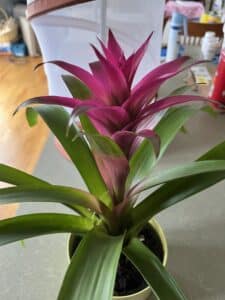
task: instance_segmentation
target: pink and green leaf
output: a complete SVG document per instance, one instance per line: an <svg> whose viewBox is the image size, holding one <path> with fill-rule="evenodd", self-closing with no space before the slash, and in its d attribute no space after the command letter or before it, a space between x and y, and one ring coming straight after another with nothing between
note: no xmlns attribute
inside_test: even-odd
<svg viewBox="0 0 225 300"><path fill-rule="evenodd" d="M56 65L60 67L66 71L72 74L85 84L88 88L92 94L93 97L96 97L104 102L107 102L107 96L105 92L104 87L101 82L100 82L91 74L78 66L62 61L56 60L54 61L49 61L44 63L50 63ZM37 65L36 69L40 66L44 64L42 63L38 65Z"/></svg>
<svg viewBox="0 0 225 300"><path fill-rule="evenodd" d="M97 164L101 174L104 179L107 186L114 201L115 202L119 202L123 200L125 183L129 169L129 164L127 159L122 151L116 143L108 137L99 135L88 135L87 137Z"/></svg>
<svg viewBox="0 0 225 300"><path fill-rule="evenodd" d="M124 65L122 69L123 69L124 74L127 79L127 80L129 87L131 87L134 77L139 66L146 52L151 38L153 34L153 32L152 32L145 41L136 52L129 56Z"/></svg>

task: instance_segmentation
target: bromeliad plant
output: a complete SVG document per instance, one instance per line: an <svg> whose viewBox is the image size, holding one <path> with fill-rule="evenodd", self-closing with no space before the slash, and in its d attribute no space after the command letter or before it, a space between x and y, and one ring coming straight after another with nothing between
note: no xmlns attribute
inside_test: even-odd
<svg viewBox="0 0 225 300"><path fill-rule="evenodd" d="M0 221L0 245L40 235L63 232L71 232L83 238L72 258L57 300L112 300L115 278L120 254L124 253L144 277L159 300L186 299L183 293L155 255L138 239L138 234L148 221L163 210L220 181L225 178L225 142L218 145L191 163L169 169L159 173L153 173L153 169L157 164L171 142L187 120L197 111L196 107L180 105L188 102L205 101L202 97L190 95L177 95L177 91L165 98L157 99L157 91L165 81L191 66L189 57L181 57L174 61L161 65L149 73L137 84L133 85L134 76L147 48L151 35L137 51L127 58L110 30L107 47L100 41L103 54L92 45L99 61L90 64L91 73L71 64L60 61L50 61L73 74L63 76L63 80L74 98L51 96L31 99L21 104L19 108L37 104L46 104L33 107L27 111L29 121L34 116L34 112L39 114L57 138L84 180L89 192L72 187L55 185L5 165L0 165L0 180L15 186L0 190L0 203L25 202L56 202L71 208L72 214L60 214L50 213L26 215ZM60 105L72 108L71 116ZM141 191L145 191L144 200L138 202ZM79 116L80 123L75 122Z"/></svg>

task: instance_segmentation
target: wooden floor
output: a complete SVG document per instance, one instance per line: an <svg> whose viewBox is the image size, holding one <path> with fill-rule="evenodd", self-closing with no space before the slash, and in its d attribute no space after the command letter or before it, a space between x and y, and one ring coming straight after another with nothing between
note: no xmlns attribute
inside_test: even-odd
<svg viewBox="0 0 225 300"><path fill-rule="evenodd" d="M33 73L33 68L40 62L40 58L28 58L23 62L18 63L10 61L8 57L0 57L0 163L7 164L19 168L31 174L38 160L48 136L48 131L46 127L40 120L37 126L30 128L27 123L25 117L25 110L21 110L16 116L12 117L12 114L18 104L27 99L36 96L47 95L47 82L42 68ZM17 205L5 205L0 207L0 219L9 217L15 214ZM0 182L0 188L6 185Z"/></svg>

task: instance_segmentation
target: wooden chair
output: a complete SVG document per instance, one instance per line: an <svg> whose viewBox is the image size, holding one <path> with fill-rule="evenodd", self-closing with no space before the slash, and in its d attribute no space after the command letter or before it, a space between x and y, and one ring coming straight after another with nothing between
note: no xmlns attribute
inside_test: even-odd
<svg viewBox="0 0 225 300"><path fill-rule="evenodd" d="M204 36L206 32L211 31L215 32L216 36L219 37L222 41L223 37L223 23L215 23L207 24L191 21L189 21L188 24L188 37L181 36L181 43L185 45L199 45L201 42L202 37Z"/></svg>

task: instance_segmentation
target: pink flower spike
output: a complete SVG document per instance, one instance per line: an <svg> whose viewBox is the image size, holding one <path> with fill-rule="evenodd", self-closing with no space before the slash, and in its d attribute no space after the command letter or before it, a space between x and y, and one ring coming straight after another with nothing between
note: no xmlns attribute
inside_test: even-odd
<svg viewBox="0 0 225 300"><path fill-rule="evenodd" d="M100 172L107 186L108 187L114 203L115 204L123 200L123 197L125 189L125 183L127 176L129 172L129 163L126 157L117 144L111 139L107 137L100 135L87 135L90 144L97 164Z"/></svg>
<svg viewBox="0 0 225 300"><path fill-rule="evenodd" d="M107 95L107 104L113 105L113 99L111 99L111 88L107 79L106 74L105 76L105 71L102 65L99 61L97 61L89 64L90 70L91 68L92 73L98 81L102 82L103 85L106 93Z"/></svg>
<svg viewBox="0 0 225 300"><path fill-rule="evenodd" d="M158 67L150 72L141 80L139 82L133 89L130 98L124 103L123 107L133 113L139 112L142 107L153 99L162 83L163 83L170 78L198 63L202 63L203 61L195 62L183 68L180 67L191 58L187 56L185 56L175 60L172 62L166 63Z"/></svg>
<svg viewBox="0 0 225 300"><path fill-rule="evenodd" d="M84 83L90 90L93 95L93 96L106 103L107 103L107 96L105 92L104 87L101 82L100 82L91 74L85 70L77 66L63 61L56 60L54 61L50 61L43 63L40 64L36 66L36 69L40 66L46 63L49 63L54 64L60 67L68 72L72 74Z"/></svg>
<svg viewBox="0 0 225 300"><path fill-rule="evenodd" d="M124 74L128 81L129 86L131 86L136 72L146 52L150 41L153 34L153 32L152 32L141 46L138 50L127 59L125 65L123 69Z"/></svg>
<svg viewBox="0 0 225 300"><path fill-rule="evenodd" d="M157 101L152 104L149 105L142 110L142 117L140 118L144 119L158 112L171 107L184 104L190 102L210 102L210 99L201 96L189 95L176 95L178 96L173 96L164 98Z"/></svg>
<svg viewBox="0 0 225 300"><path fill-rule="evenodd" d="M108 47L109 51L114 54L114 56L117 60L117 61L122 63L125 62L125 56L123 51L116 39L111 29L109 29L108 40Z"/></svg>
<svg viewBox="0 0 225 300"><path fill-rule="evenodd" d="M110 61L113 64L117 66L119 66L119 63L117 59L111 51L106 47L102 41L98 38L99 44L100 42L101 47L106 59Z"/></svg>
<svg viewBox="0 0 225 300"><path fill-rule="evenodd" d="M32 98L28 100L23 102L19 105L14 113L14 114L18 112L18 110L24 107L26 107L30 105L41 104L54 105L58 105L73 108L78 108L83 106L87 107L88 106L94 108L92 107L96 107L102 104L94 100L89 100L83 101L73 98L57 96L45 96L41 97L38 97Z"/></svg>
<svg viewBox="0 0 225 300"><path fill-rule="evenodd" d="M92 47L101 64L104 69L106 78L107 78L109 86L111 87L111 91L112 95L111 96L114 100L116 104L119 104L126 100L129 94L129 91L125 77L120 68L110 63L110 61L106 60L102 54L97 50L95 46L92 45Z"/></svg>
<svg viewBox="0 0 225 300"><path fill-rule="evenodd" d="M128 121L129 123L129 117L127 113L123 108L116 106L107 106L103 107L98 107L88 112L88 115L91 119L95 127L98 131L100 133L104 135L110 136L116 131L121 129Z"/></svg>

